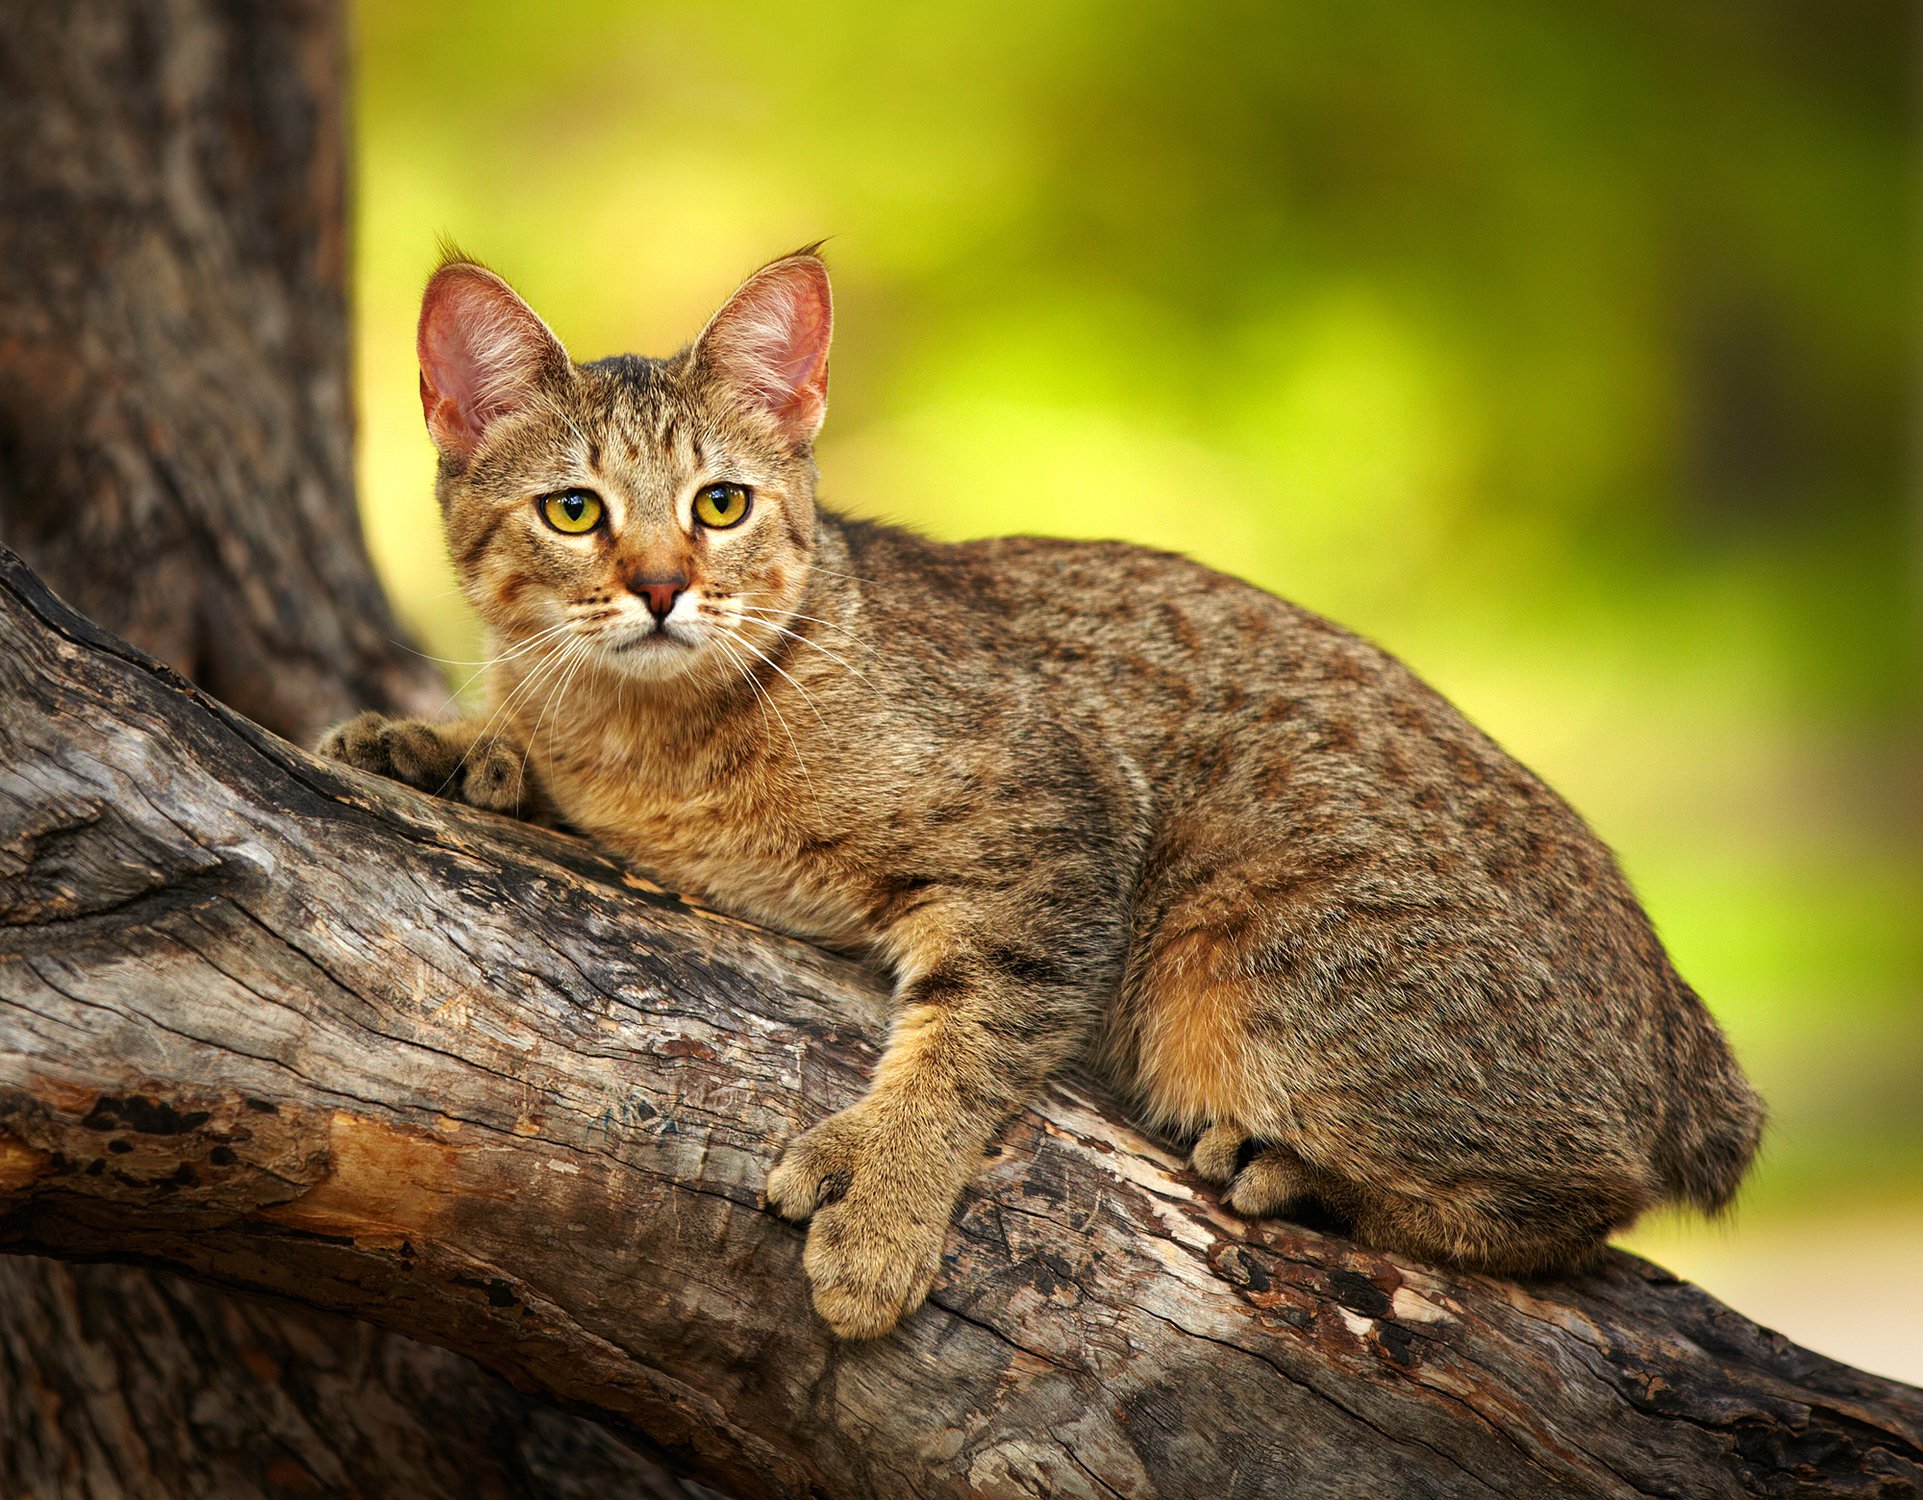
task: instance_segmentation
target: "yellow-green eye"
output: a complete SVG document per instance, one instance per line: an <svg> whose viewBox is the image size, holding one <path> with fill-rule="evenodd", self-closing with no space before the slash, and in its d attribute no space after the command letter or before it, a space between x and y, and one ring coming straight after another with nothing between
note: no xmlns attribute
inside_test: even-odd
<svg viewBox="0 0 1923 1500"><path fill-rule="evenodd" d="M702 524L711 528L725 528L735 526L745 518L750 509L751 491L746 487L732 483L720 482L704 486L696 495L693 508L694 517Z"/></svg>
<svg viewBox="0 0 1923 1500"><path fill-rule="evenodd" d="M572 535L578 535L593 530L603 516L603 506L599 497L589 490L570 489L545 496L541 502L541 511L548 524L558 531Z"/></svg>

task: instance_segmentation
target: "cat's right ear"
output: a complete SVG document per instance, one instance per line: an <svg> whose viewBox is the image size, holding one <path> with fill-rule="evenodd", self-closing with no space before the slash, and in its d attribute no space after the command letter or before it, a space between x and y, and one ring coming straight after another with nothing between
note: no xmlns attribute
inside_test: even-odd
<svg viewBox="0 0 1923 1500"><path fill-rule="evenodd" d="M421 396L426 424L437 449L447 458L465 464L492 423L537 401L543 384L565 378L570 363L565 350L550 329L501 277L472 262L458 261L441 266L424 291L417 336Z"/></svg>

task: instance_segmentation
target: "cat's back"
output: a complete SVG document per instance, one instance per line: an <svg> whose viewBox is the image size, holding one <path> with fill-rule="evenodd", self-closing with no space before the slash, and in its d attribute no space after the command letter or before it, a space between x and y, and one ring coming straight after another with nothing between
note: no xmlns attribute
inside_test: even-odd
<svg viewBox="0 0 1923 1500"><path fill-rule="evenodd" d="M1273 594L1185 557L1123 542L1018 535L945 543L879 523L837 520L855 572L863 583L864 607L901 644L964 671L1001 673L1080 667L1092 669L1091 689L1126 688L1128 678L1157 681L1190 707L1214 684L1234 678L1281 678L1313 657L1354 651L1367 658L1390 660L1368 643Z"/></svg>
<svg viewBox="0 0 1923 1500"><path fill-rule="evenodd" d="M1305 1033L1333 1025L1341 1035L1323 1039L1339 1058L1373 1058L1385 1080L1407 1059L1457 1054L1467 1042L1480 1078L1521 1093L1541 1087L1589 1110L1651 1157L1663 1191L1715 1208L1733 1192L1760 1130L1761 1109L1700 1001L1676 973L1611 852L1563 799L1388 653L1310 611L1186 559L1124 544L1016 537L946 545L883 527L850 527L848 551L878 646L914 666L897 679L942 705L954 733L1020 743L1032 755L1071 732L1142 771L1152 792L1139 897L1157 912L1221 908L1231 926L1265 925L1283 952L1315 951L1341 985L1285 1004L1278 1025Z"/></svg>
<svg viewBox="0 0 1923 1500"><path fill-rule="evenodd" d="M1232 740L1286 751L1298 770L1318 759L1336 765L1378 761L1390 776L1424 748L1494 764L1508 760L1449 704L1386 651L1305 608L1186 557L1121 542L1019 536L944 543L880 524L840 521L852 571L861 581L864 609L881 649L909 662L932 690L984 702L1021 699L1052 720L1068 715L1098 728L1160 778L1196 764L1196 750Z"/></svg>

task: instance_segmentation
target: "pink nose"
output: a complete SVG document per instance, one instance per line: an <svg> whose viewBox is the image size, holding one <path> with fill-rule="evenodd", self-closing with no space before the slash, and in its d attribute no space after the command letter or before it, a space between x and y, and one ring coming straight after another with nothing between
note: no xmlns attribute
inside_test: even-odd
<svg viewBox="0 0 1923 1500"><path fill-rule="evenodd" d="M657 622L664 621L673 608L676 601L689 583L685 576L677 575L672 577L636 577L629 582L630 591L642 599Z"/></svg>

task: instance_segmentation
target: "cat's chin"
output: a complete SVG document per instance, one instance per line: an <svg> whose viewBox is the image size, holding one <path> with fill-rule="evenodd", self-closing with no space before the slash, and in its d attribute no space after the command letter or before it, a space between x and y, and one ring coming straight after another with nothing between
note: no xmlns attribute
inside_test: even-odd
<svg viewBox="0 0 1923 1500"><path fill-rule="evenodd" d="M678 638L664 631L656 631L648 634L634 636L603 649L602 655L607 664L622 675L646 681L662 681L686 676L695 666L701 654L695 644Z"/></svg>

